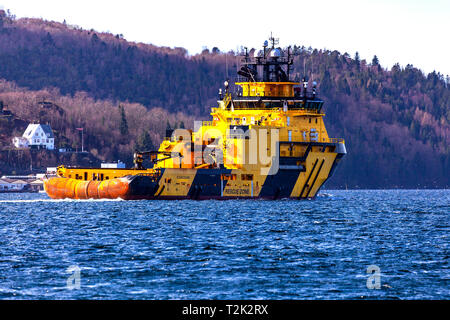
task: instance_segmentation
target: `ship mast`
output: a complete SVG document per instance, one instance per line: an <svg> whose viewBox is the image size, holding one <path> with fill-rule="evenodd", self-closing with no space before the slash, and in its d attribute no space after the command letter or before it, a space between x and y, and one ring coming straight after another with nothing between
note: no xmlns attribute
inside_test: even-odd
<svg viewBox="0 0 450 320"><path fill-rule="evenodd" d="M267 39L263 45L263 50L255 57L253 56L255 51L253 48L249 53L248 48L245 48L244 58L242 60L242 66L238 73L241 78L239 80L247 82L290 82L290 76L291 66L293 63L290 47L287 48L287 57L281 48L276 47L279 43L279 38L276 38L271 35L268 42ZM269 47L269 40L271 45Z"/></svg>

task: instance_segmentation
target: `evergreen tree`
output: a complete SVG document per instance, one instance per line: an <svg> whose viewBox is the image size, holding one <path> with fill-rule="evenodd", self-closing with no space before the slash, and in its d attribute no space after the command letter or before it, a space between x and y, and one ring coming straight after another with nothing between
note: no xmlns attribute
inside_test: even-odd
<svg viewBox="0 0 450 320"><path fill-rule="evenodd" d="M141 150L146 151L155 149L153 144L149 133L147 132L149 131L144 130L141 134L139 138L138 144Z"/></svg>
<svg viewBox="0 0 450 320"><path fill-rule="evenodd" d="M91 39L92 44L93 43L97 43L99 42L99 38L96 33L94 33Z"/></svg>
<svg viewBox="0 0 450 320"><path fill-rule="evenodd" d="M332 83L329 71L327 70L325 70L321 81L320 82L320 90L324 93L328 93L332 87Z"/></svg>
<svg viewBox="0 0 450 320"><path fill-rule="evenodd" d="M46 35L42 40L42 42L44 46L54 46L54 42L53 38L49 32L48 31Z"/></svg>
<svg viewBox="0 0 450 320"><path fill-rule="evenodd" d="M119 109L121 114L120 126L119 124L120 133L123 135L128 135L128 126L125 112L123 106L119 105Z"/></svg>
<svg viewBox="0 0 450 320"><path fill-rule="evenodd" d="M358 52L356 51L354 59L356 65L359 70L360 64L360 57Z"/></svg>
<svg viewBox="0 0 450 320"><path fill-rule="evenodd" d="M345 77L341 77L338 82L338 89L339 91L344 93L348 95L352 94L351 93L349 85L347 79Z"/></svg>
<svg viewBox="0 0 450 320"><path fill-rule="evenodd" d="M372 66L378 66L379 64L379 60L377 56L375 54L372 60Z"/></svg>

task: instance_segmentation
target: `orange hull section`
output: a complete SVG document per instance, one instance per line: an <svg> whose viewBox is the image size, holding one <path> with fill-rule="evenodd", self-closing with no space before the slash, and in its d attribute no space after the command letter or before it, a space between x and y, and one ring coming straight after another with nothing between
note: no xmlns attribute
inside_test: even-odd
<svg viewBox="0 0 450 320"><path fill-rule="evenodd" d="M115 199L119 198L126 199L129 192L129 181L125 178L120 178L102 181L95 181L93 180L87 181L68 178L54 177L56 178L51 178L44 181L44 188L49 197L53 199L63 199L67 198L74 199Z"/></svg>

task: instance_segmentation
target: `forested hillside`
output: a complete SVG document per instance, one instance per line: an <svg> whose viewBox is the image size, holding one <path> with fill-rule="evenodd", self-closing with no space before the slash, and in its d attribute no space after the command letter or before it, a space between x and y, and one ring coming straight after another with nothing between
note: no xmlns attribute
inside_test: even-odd
<svg viewBox="0 0 450 320"><path fill-rule="evenodd" d="M0 80L0 99L18 118L28 121L37 120L49 122L60 137L59 142L73 146L79 142L77 127L85 127L87 148L96 156L102 159L112 160L129 156L136 144L149 143L149 136L154 144L159 143L168 121L171 126L191 126L194 119L206 118L210 107L215 104L218 89L228 75L232 80L239 60L235 52L223 53L216 48L191 57L183 48L170 49L139 43L127 42L122 36L83 30L78 27L35 19L18 19L3 13L0 17ZM450 185L450 91L448 79L436 72L426 74L411 65L404 67L396 65L389 70L383 69L376 57L367 62L356 55L302 47L299 32L299 44L291 44L295 55L293 76L298 80L305 76L318 83L319 94L325 100L326 124L331 137L345 137L348 154L333 178L328 182L327 187L445 187ZM3 126L3 137L0 129L0 142L6 147L8 134L19 134L21 129ZM42 109L43 101L56 105L59 109Z"/></svg>

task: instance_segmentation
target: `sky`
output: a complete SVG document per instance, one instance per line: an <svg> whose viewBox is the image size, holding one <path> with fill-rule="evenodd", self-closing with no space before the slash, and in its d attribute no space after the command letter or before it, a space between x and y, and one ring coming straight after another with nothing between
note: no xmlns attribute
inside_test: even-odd
<svg viewBox="0 0 450 320"><path fill-rule="evenodd" d="M282 0L260 1L228 0L224 1L206 0L177 1L165 0L130 0L124 1L82 0L72 1L50 0L0 0L0 8L8 9L18 17L35 17L77 25L83 28L123 35L129 41L149 43L159 46L184 47L191 54L199 53L206 47L211 48L215 46L223 51L234 50L241 46L260 48L271 32L280 40L279 46L298 45L320 49L338 50L342 53L346 52L353 56L357 50L361 58L371 62L373 56L377 55L383 68L391 68L397 61L403 67L410 63L428 73L434 70L450 76L450 0L305 0L288 1Z"/></svg>

